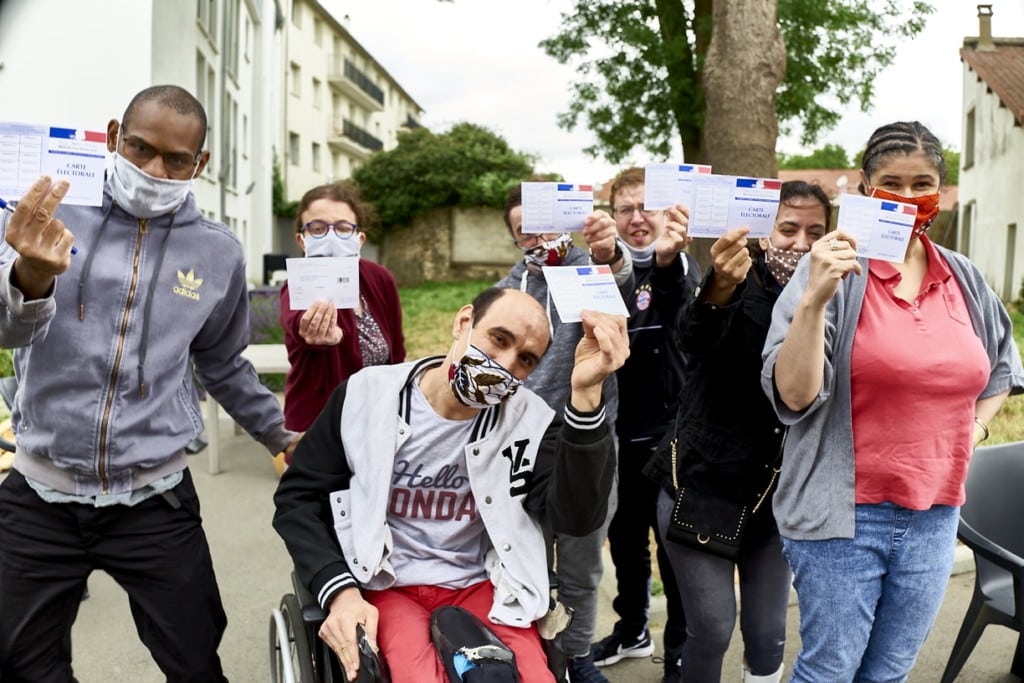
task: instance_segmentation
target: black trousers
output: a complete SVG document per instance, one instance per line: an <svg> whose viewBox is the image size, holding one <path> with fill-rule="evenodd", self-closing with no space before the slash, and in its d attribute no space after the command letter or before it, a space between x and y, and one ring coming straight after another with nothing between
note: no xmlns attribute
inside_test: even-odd
<svg viewBox="0 0 1024 683"><path fill-rule="evenodd" d="M618 481L619 504L609 527L608 536L610 551L616 574L617 593L612 605L619 618L620 625L630 635L639 634L648 624L650 578L652 574L650 546L649 541L651 530L655 531L657 557L667 604L667 617L664 638L665 652L679 651L686 639L686 623L677 582L657 531L657 500L661 488L643 474L642 469L653 454L656 445L650 442L630 443L624 439L619 442Z"/></svg>
<svg viewBox="0 0 1024 683"><path fill-rule="evenodd" d="M190 473L185 469L183 481L167 494L155 496L132 507L117 505L102 508L74 503L58 504L44 502L19 472L11 470L0 488L0 679L5 683L66 683L74 681L71 664L71 632L87 577L95 569L106 571L127 593L137 633L170 683L225 683L217 650L227 622L217 586L207 541L201 526L199 503Z"/></svg>

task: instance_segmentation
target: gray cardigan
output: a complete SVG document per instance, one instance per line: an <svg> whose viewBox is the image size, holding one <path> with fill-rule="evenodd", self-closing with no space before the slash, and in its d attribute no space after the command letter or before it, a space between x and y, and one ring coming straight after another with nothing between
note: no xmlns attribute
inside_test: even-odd
<svg viewBox="0 0 1024 683"><path fill-rule="evenodd" d="M822 387L811 405L799 412L789 409L779 398L773 381L776 358L808 281L809 259L802 259L793 277L776 304L763 353L762 388L773 403L780 420L789 427L780 482L773 500L773 508L782 536L800 540L822 540L832 538L853 538L855 513L855 465L854 461L851 398L851 356L854 337L866 288L868 262L862 258L860 262L865 274L861 276L851 275L844 280L825 310L825 367ZM978 398L985 398L1009 390L1014 394L1024 392L1024 371L1012 334L1012 325L1004 306L987 284L979 270L963 255L935 245L936 249L945 257L963 292L972 323L989 356L991 368L989 383Z"/></svg>

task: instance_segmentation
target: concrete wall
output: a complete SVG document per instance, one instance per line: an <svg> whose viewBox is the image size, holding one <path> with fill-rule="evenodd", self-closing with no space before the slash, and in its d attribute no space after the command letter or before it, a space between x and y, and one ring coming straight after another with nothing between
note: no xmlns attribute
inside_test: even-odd
<svg viewBox="0 0 1024 683"><path fill-rule="evenodd" d="M968 112L974 111L973 165L962 151L959 189L961 248L981 270L996 292L1007 300L1016 298L1024 271L1024 193L1020 190L1024 184L1024 129L1014 125L1013 115L965 63L963 73L963 121L967 121ZM970 143L966 137L970 132L965 122L961 150L967 150ZM965 225L970 225L969 243L963 241ZM1017 225L1017 238L1011 239L1010 225Z"/></svg>

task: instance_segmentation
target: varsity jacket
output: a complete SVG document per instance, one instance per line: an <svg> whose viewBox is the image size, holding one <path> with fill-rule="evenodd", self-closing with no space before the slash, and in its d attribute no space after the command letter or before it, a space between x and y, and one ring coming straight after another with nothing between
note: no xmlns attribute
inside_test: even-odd
<svg viewBox="0 0 1024 683"><path fill-rule="evenodd" d="M363 368L334 391L325 408L301 440L275 494L276 511L273 523L293 558L298 576L326 610L337 592L352 585L379 591L394 585L397 577L389 561L393 540L386 519L395 456L402 444L417 435L408 423L412 386L424 369L441 364L440 356L407 363ZM613 446L603 407L594 413L581 414L567 407L564 422L534 393L522 387L517 393L474 417L470 439L464 448L471 490L489 542L485 556L485 569L496 591L489 619L510 626L526 627L545 614L549 606L549 581L544 539L538 517L544 514L558 532L582 536L600 527L604 519L615 466Z"/></svg>
<svg viewBox="0 0 1024 683"><path fill-rule="evenodd" d="M28 477L66 493L84 496L132 491L187 466L184 446L204 429L192 368L210 394L250 433L274 453L286 447L293 435L285 429L277 398L260 384L252 365L239 354L249 342L248 295L241 244L225 225L202 218L191 192L178 211L148 220L135 218L114 204L107 190L101 207L60 206L55 214L74 235L78 251L66 272L58 276L53 293L42 299L27 302L10 281L16 252L0 238L0 346L15 349L14 360L19 386L12 414L18 441L14 467ZM0 232L10 217L1 211Z"/></svg>
<svg viewBox="0 0 1024 683"><path fill-rule="evenodd" d="M772 502L781 535L800 540L819 540L854 537L855 507L855 469L852 422L851 361L853 342L867 285L868 259L858 258L864 275L846 277L825 309L825 362L823 382L816 398L803 411L793 411L778 397L774 383L774 368L780 348L808 283L810 258L801 259L793 277L777 301L763 351L762 387L782 422L789 426L778 489ZM1004 306L986 282L981 272L963 255L934 244L946 260L962 292L974 330L988 354L991 367L989 382L978 398L996 395L1008 390L1013 394L1024 393L1024 369L1012 333L1012 323Z"/></svg>

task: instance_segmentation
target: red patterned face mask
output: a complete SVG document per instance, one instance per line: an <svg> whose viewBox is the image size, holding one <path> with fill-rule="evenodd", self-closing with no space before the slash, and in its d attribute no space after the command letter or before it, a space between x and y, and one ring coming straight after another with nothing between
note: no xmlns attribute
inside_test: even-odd
<svg viewBox="0 0 1024 683"><path fill-rule="evenodd" d="M912 197L907 197L871 187L870 196L876 198L910 204L917 206L917 212L912 232L916 237L925 233L939 213L939 193Z"/></svg>

